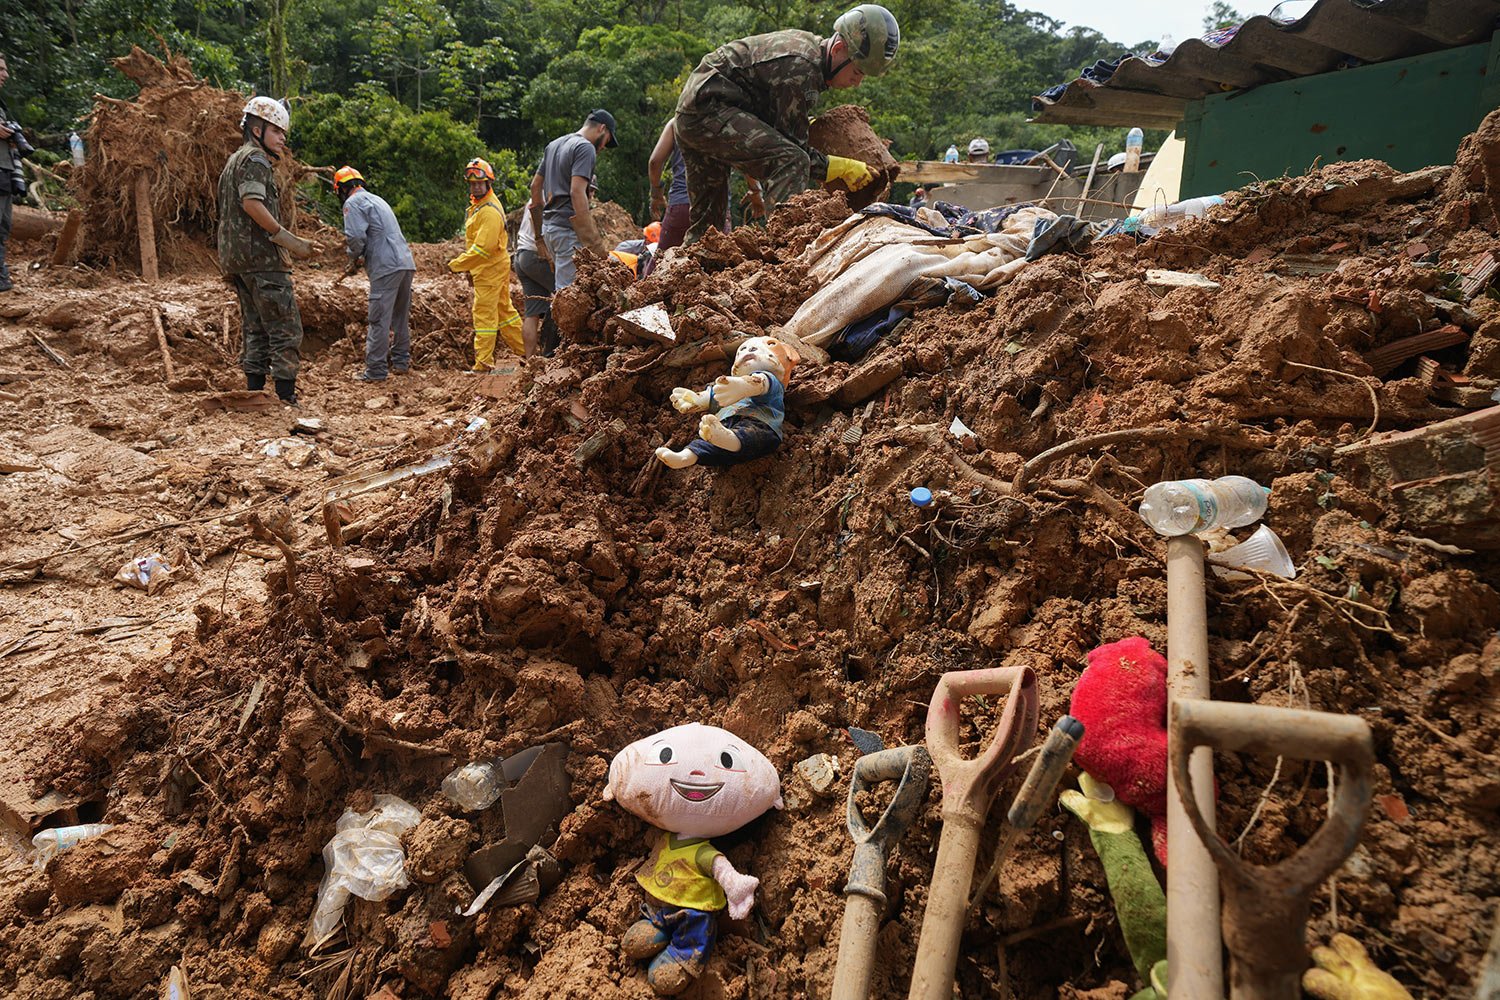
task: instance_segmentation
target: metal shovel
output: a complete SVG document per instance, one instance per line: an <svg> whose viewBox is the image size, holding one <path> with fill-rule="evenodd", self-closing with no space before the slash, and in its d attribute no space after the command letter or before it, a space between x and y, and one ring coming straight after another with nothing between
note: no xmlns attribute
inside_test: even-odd
<svg viewBox="0 0 1500 1000"><path fill-rule="evenodd" d="M847 826L855 845L848 883L845 888L846 904L831 1000L867 1000L878 929L887 901L884 893L885 871L890 847L902 837L917 814L926 793L932 761L926 749L920 746L903 746L862 755L855 764L848 795ZM900 781L893 796L874 827L868 826L857 804L857 796L877 782Z"/></svg>
<svg viewBox="0 0 1500 1000"><path fill-rule="evenodd" d="M1011 667L946 673L939 679L930 704L926 724L926 742L943 784L942 832L914 967L909 1000L950 1000L982 824L996 794L1015 769L1014 756L1034 740L1039 710L1035 673L1028 667ZM995 736L979 757L968 761L959 754L960 702L967 696L1008 694Z"/></svg>
<svg viewBox="0 0 1500 1000"><path fill-rule="evenodd" d="M1210 701L1182 700L1172 706L1170 726L1175 781L1189 820L1219 869L1223 898L1223 937L1232 958L1230 1000L1299 1000L1300 978L1310 963L1303 939L1313 893L1326 877L1335 872L1357 845L1372 799L1373 742L1368 724L1356 716ZM1276 865L1265 867L1245 863L1205 822L1194 795L1187 759L1194 748L1202 746L1241 752L1273 754L1305 760L1326 760L1341 767L1333 788L1330 815L1304 847ZM1195 934L1214 935L1214 926L1195 928Z"/></svg>

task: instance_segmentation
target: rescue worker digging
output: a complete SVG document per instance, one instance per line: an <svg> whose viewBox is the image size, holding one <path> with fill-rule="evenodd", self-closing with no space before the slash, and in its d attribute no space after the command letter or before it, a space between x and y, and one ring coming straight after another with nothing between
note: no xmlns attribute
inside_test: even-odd
<svg viewBox="0 0 1500 1000"><path fill-rule="evenodd" d="M306 260L322 248L284 228L279 221L280 200L271 165L285 151L290 122L286 105L261 95L245 104L241 121L243 144L228 160L218 181L217 203L218 211L217 244L221 269L235 289L240 309L243 347L241 360L248 390L264 389L268 373L273 378L277 396L288 405L297 405L296 386L303 330L290 275L288 254Z"/></svg>
<svg viewBox="0 0 1500 1000"><path fill-rule="evenodd" d="M497 337L503 338L506 347L517 356L524 355L521 318L512 303L510 293L510 262L508 254L504 209L491 187L495 176L491 164L480 158L474 158L463 168L471 196L465 223L465 251L448 263L450 270L471 274L474 295L473 312L475 362L471 372L478 374L488 374L493 368Z"/></svg>
<svg viewBox="0 0 1500 1000"><path fill-rule="evenodd" d="M732 41L705 56L686 83L676 108L675 131L687 170L687 187L691 194L690 223L685 243L692 245L726 217L730 169L737 169L761 181L768 211L802 190L838 180L853 192L874 180L869 166L855 159L821 154L809 146L809 112L823 90L855 87L866 77L885 74L896 56L900 31L894 16L882 5L861 4L835 20L833 35L825 40L801 30L785 30Z"/></svg>
<svg viewBox="0 0 1500 1000"><path fill-rule="evenodd" d="M369 278L368 321L364 371L355 376L358 381L383 382L391 371L401 375L408 371L411 363L409 318L415 262L389 203L365 189L363 176L351 166L343 166L333 175L342 206L349 263L344 276L354 273L362 258Z"/></svg>

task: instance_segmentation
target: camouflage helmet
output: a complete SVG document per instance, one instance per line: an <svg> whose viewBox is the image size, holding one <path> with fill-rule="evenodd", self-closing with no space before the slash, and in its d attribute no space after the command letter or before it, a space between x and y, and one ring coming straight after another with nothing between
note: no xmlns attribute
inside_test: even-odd
<svg viewBox="0 0 1500 1000"><path fill-rule="evenodd" d="M846 43L851 61L867 76L877 76L884 74L895 59L900 39L900 31L895 16L885 7L875 4L861 4L839 17L834 24L834 33Z"/></svg>

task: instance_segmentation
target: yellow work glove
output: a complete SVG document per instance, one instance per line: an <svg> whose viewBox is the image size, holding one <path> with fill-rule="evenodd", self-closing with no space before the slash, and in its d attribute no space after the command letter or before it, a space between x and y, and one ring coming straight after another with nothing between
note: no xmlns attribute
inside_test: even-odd
<svg viewBox="0 0 1500 1000"><path fill-rule="evenodd" d="M1362 945L1355 938L1339 933L1330 938L1330 947L1315 947L1311 954L1316 967L1304 973L1302 983L1304 990L1319 1000L1411 1000L1411 994L1391 976L1374 965Z"/></svg>
<svg viewBox="0 0 1500 1000"><path fill-rule="evenodd" d="M828 165L825 183L831 183L835 181L842 181L850 192L858 191L873 181L874 177L868 165L862 161L850 158L830 155L828 159Z"/></svg>

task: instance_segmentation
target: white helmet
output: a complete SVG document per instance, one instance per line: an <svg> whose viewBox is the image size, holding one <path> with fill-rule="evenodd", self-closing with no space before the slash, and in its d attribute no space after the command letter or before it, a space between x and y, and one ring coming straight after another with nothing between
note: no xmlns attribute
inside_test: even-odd
<svg viewBox="0 0 1500 1000"><path fill-rule="evenodd" d="M991 151L988 142L983 138L974 138L968 145L968 155L980 155L987 154Z"/></svg>
<svg viewBox="0 0 1500 1000"><path fill-rule="evenodd" d="M242 129L248 118L254 116L280 128L285 132L290 133L290 121L288 109L284 103L263 95L253 97L248 101L243 110L241 124Z"/></svg>

